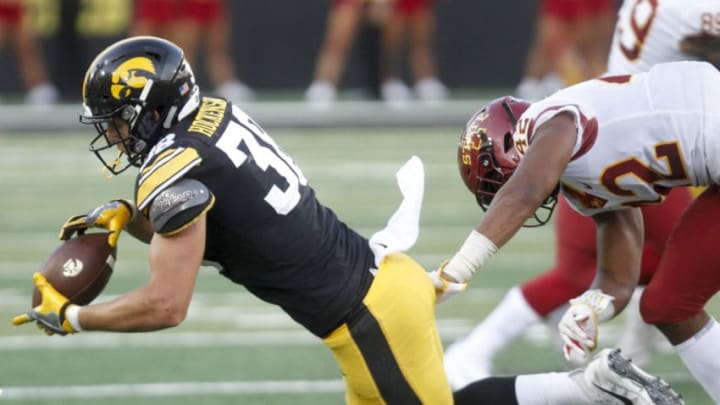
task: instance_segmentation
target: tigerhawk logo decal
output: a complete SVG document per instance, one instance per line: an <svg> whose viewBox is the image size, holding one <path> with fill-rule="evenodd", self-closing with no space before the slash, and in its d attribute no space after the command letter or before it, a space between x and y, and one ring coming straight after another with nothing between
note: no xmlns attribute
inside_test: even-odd
<svg viewBox="0 0 720 405"><path fill-rule="evenodd" d="M75 277L83 271L84 266L83 262L79 259L75 258L70 258L62 265L63 269L62 274L66 277Z"/></svg>
<svg viewBox="0 0 720 405"><path fill-rule="evenodd" d="M152 61L146 57L134 57L124 62L112 73L111 82L111 94L115 99L120 100L130 97L134 89L143 89L148 80L156 75L156 69Z"/></svg>

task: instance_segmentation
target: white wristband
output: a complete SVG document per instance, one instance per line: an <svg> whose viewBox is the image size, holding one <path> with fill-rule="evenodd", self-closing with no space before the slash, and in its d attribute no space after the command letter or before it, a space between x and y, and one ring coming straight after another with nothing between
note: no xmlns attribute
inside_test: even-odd
<svg viewBox="0 0 720 405"><path fill-rule="evenodd" d="M80 306L76 305L69 305L65 312L66 319L73 329L77 331L82 331L79 321L79 314Z"/></svg>
<svg viewBox="0 0 720 405"><path fill-rule="evenodd" d="M443 273L451 277L459 283L465 283L471 278L475 271L483 265L486 259L492 256L498 249L494 243L484 235L474 230L473 230L460 249L447 264L442 270Z"/></svg>

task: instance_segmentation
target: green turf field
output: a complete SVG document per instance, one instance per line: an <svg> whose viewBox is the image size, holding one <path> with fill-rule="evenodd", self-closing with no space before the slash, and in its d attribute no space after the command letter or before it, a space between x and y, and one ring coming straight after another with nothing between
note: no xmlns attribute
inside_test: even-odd
<svg viewBox="0 0 720 405"><path fill-rule="evenodd" d="M108 199L131 195L134 176L128 173L110 180L102 178L99 162L86 150L91 131L81 134L0 134L0 380L5 402L35 404L312 404L342 404L342 384L330 351L276 308L259 301L209 268L202 271L187 321L175 330L144 334L83 333L68 337L46 337L33 326L11 327L11 316L29 309L32 273L57 243L58 228L69 215L81 213ZM459 128L337 130L273 131L277 141L298 163L321 199L366 237L382 227L401 200L393 174L413 153L424 160L426 172L426 189L420 237L411 254L430 270L455 251L482 214L456 174L455 147L460 129ZM438 307L438 324L446 344L470 330L502 297L507 288L544 270L553 260L553 229L549 227L522 230L472 281L469 290ZM499 356L496 366L499 374L568 369L558 348L554 324L550 330L538 325ZM126 236L121 237L115 273L100 301L141 285L148 275L145 247ZM654 356L647 369L668 379L690 404L710 404L709 400L667 346ZM601 344L612 345L623 325L623 316L602 328ZM720 301L711 302L712 312L719 313Z"/></svg>

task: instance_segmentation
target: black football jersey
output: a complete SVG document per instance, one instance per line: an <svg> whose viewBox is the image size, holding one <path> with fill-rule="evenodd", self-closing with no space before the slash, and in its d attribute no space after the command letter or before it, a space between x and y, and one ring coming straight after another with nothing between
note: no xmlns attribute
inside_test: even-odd
<svg viewBox="0 0 720 405"><path fill-rule="evenodd" d="M157 195L182 177L202 182L214 198L214 205L207 212L207 236L204 260L220 265L223 276L244 286L259 298L282 307L291 317L321 338L339 326L352 308L362 300L372 280L373 255L366 239L342 223L333 211L319 202L300 169L278 147L270 136L241 109L220 98L203 97L197 111L174 126L152 149L139 172L136 185L136 205L145 215Z"/></svg>

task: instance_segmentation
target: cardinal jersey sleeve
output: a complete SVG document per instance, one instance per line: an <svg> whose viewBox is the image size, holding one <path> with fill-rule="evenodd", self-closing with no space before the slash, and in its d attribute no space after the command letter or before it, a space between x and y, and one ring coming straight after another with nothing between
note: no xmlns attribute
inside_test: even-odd
<svg viewBox="0 0 720 405"><path fill-rule="evenodd" d="M561 98L556 97L548 101L545 100L532 104L519 120L519 124L516 131L513 135L515 145L529 145L532 141L532 136L535 130L551 119L560 114L565 113L570 114L573 118L577 131L575 145L573 151L573 156L577 156L594 138L597 134L597 121L591 106L585 104L578 100L564 100ZM525 150L519 147L519 151L522 155Z"/></svg>

